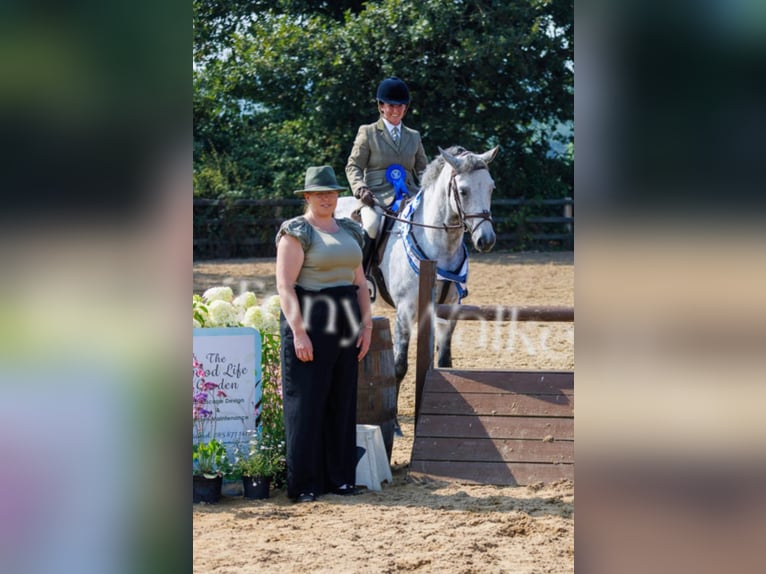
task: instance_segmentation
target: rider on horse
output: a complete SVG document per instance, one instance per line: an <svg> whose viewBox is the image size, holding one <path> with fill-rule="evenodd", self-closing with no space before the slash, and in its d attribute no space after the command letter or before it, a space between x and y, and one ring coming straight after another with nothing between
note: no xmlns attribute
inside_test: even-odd
<svg viewBox="0 0 766 574"><path fill-rule="evenodd" d="M415 194L418 189L415 179L420 177L428 162L418 131L408 128L401 123L410 103L410 92L404 81L395 77L388 77L379 84L376 95L380 117L377 122L360 126L345 168L346 174L354 195L359 201L358 215L366 232L364 256L364 268L367 275L377 247L375 239L382 235L384 211L397 213L408 197Z"/></svg>

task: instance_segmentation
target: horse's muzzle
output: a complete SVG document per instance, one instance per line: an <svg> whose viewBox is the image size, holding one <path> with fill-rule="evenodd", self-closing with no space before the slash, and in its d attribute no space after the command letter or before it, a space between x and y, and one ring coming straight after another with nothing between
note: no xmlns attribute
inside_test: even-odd
<svg viewBox="0 0 766 574"><path fill-rule="evenodd" d="M488 252L495 246L496 238L494 234L489 237L485 237L485 234L481 234L480 236L474 240L474 245L478 252Z"/></svg>
<svg viewBox="0 0 766 574"><path fill-rule="evenodd" d="M494 247L496 240L496 236L494 228L494 223L488 212L484 212L483 214L468 216L472 218L480 218L480 221L474 225L473 229L469 230L475 249L480 252L488 252Z"/></svg>
<svg viewBox="0 0 766 574"><path fill-rule="evenodd" d="M496 242L496 235L492 226L481 226L476 228L471 235L472 241L476 250L480 252L488 252L493 248Z"/></svg>

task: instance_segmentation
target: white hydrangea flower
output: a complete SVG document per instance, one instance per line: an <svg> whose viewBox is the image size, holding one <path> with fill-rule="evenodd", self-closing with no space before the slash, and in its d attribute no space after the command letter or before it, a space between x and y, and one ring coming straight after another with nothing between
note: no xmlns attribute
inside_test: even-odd
<svg viewBox="0 0 766 574"><path fill-rule="evenodd" d="M200 322L193 318L193 328L201 328L202 326Z"/></svg>
<svg viewBox="0 0 766 574"><path fill-rule="evenodd" d="M263 325L262 332L266 333L275 334L279 334L280 325L279 324L279 319L270 313L266 313L263 317Z"/></svg>
<svg viewBox="0 0 766 574"><path fill-rule="evenodd" d="M255 294L251 291L247 291L242 293L233 300L233 304L244 309L248 309L258 304L257 298Z"/></svg>
<svg viewBox="0 0 766 574"><path fill-rule="evenodd" d="M263 304L263 308L270 314L279 319L281 309L279 295L273 295Z"/></svg>
<svg viewBox="0 0 766 574"><path fill-rule="evenodd" d="M209 303L220 300L231 303L233 299L233 292L231 288L223 286L224 287L214 287L210 288L203 293L203 298Z"/></svg>
<svg viewBox="0 0 766 574"><path fill-rule="evenodd" d="M209 326L213 327L238 326L238 315L236 310L232 304L223 300L213 300L209 306Z"/></svg>
<svg viewBox="0 0 766 574"><path fill-rule="evenodd" d="M243 326L250 327L254 328L260 331L262 326L264 313L261 307L255 306L247 309L243 318L242 322Z"/></svg>

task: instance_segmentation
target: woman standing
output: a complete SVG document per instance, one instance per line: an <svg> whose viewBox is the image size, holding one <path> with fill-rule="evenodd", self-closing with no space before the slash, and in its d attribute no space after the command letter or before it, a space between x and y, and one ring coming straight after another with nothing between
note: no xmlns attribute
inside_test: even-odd
<svg viewBox="0 0 766 574"><path fill-rule="evenodd" d="M305 214L284 222L277 233L276 282L282 308L280 329L283 396L287 449L287 494L297 502L311 502L323 493L354 494L356 465L356 413L358 364L369 350L372 327L370 300L362 267L362 230L353 220L333 218L339 191L346 189L338 185L332 166L308 167L304 188L294 192L303 195L307 206Z"/></svg>

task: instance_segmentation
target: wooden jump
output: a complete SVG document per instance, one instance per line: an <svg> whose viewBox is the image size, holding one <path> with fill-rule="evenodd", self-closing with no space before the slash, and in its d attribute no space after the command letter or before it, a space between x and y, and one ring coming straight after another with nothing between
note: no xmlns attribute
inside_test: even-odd
<svg viewBox="0 0 766 574"><path fill-rule="evenodd" d="M433 317L469 320L574 321L574 310L568 307L546 307L460 306L434 305L435 261L422 261L420 265L416 378L416 426L409 474L418 477L461 482L503 485L520 485L574 478L574 371L529 371L433 369Z"/></svg>

